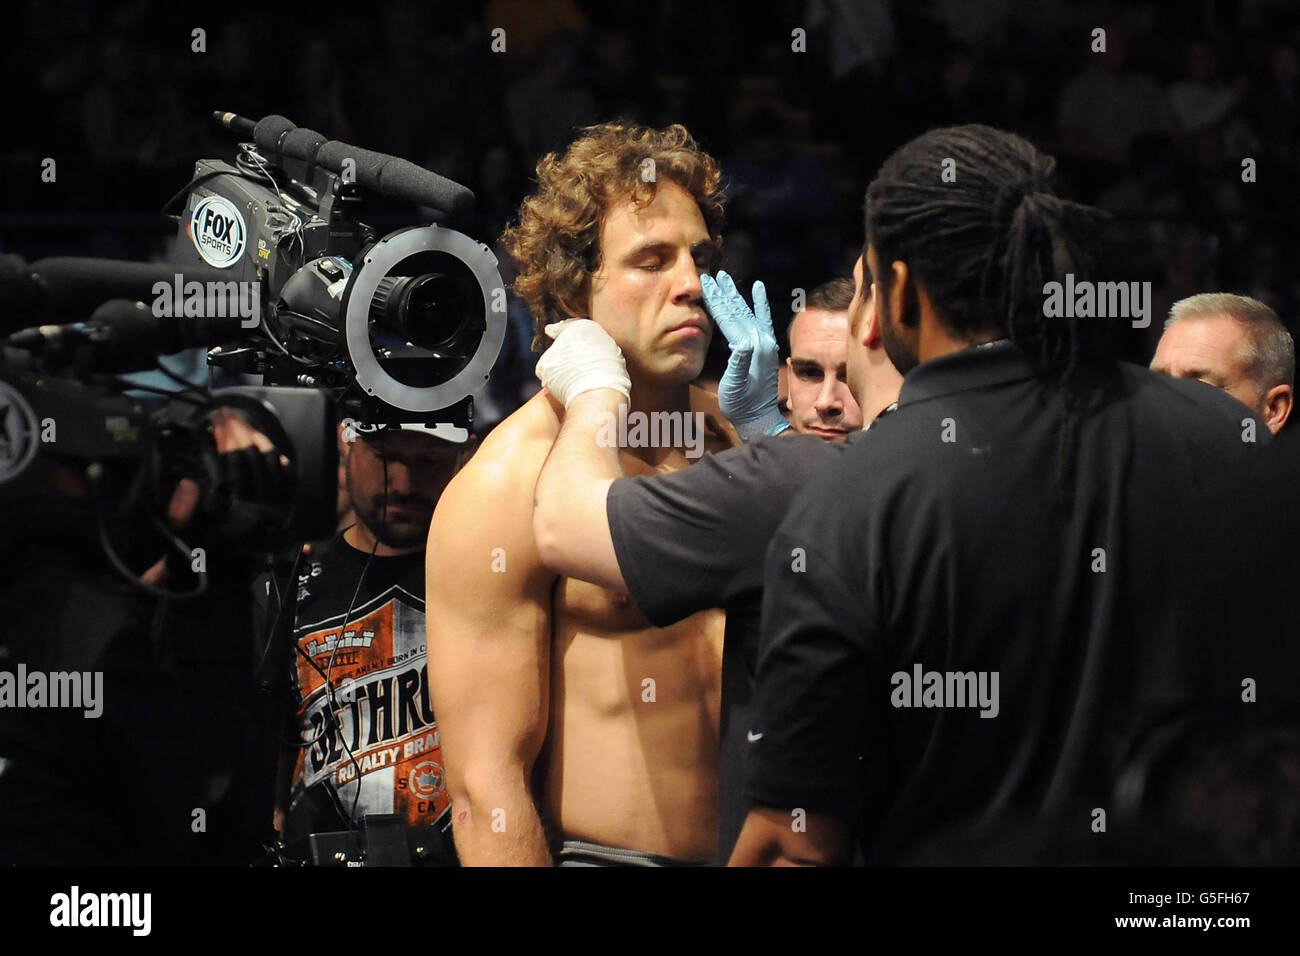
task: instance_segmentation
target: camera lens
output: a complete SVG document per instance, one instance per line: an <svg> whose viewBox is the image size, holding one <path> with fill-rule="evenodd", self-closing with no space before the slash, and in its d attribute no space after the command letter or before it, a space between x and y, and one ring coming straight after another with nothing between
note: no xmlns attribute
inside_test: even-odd
<svg viewBox="0 0 1300 956"><path fill-rule="evenodd" d="M458 342L473 318L482 308L471 300L456 279L440 273L428 273L420 276L388 277L380 281L371 304L371 319L388 331L400 336L413 345L434 352L443 352Z"/></svg>

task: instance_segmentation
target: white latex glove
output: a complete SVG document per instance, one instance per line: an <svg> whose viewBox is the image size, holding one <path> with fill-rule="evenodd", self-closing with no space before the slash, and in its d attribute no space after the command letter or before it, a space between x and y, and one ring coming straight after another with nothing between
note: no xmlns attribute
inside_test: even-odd
<svg viewBox="0 0 1300 956"><path fill-rule="evenodd" d="M545 332L556 341L542 354L537 364L535 372L542 385L567 407L574 397L583 392L601 388L610 388L621 392L624 397L630 399L630 380L620 348L603 328L590 319L569 319L545 326Z"/></svg>

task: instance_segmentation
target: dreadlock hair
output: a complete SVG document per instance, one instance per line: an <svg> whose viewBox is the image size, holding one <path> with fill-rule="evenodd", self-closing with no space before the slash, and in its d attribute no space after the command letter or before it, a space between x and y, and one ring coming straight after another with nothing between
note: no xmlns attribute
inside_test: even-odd
<svg viewBox="0 0 1300 956"><path fill-rule="evenodd" d="M1081 362L1107 364L1110 358L1111 329L1099 319L1050 318L1045 315L1044 286L1072 272L1078 280L1092 275L1095 244L1104 212L1058 197L1051 183L1056 161L1019 136L987 126L974 124L933 130L900 147L884 163L867 190L865 209L867 242L875 248L882 274L876 278L886 292L892 280L891 262L904 261L915 281L924 286L941 324L953 337L969 341L990 331L1008 337L1022 347L1041 372L1061 389L1064 408L1059 436L1057 486L1063 507L1071 504L1072 447L1084 387L1076 378Z"/></svg>

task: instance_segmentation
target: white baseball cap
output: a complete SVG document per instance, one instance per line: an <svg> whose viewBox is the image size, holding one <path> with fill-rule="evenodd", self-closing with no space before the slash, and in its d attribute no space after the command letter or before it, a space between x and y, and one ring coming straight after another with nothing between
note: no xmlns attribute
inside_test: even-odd
<svg viewBox="0 0 1300 956"><path fill-rule="evenodd" d="M469 438L469 431L450 422L440 422L431 426L420 423L402 423L395 425L373 424L364 424L351 420L345 420L344 425L350 428L358 435L376 434L387 428L396 428L402 431L424 433L451 443L460 444L467 442Z"/></svg>

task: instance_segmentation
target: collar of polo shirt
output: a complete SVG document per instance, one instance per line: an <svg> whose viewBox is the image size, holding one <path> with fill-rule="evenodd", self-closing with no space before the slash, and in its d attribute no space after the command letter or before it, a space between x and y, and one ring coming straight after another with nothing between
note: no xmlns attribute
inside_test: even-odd
<svg viewBox="0 0 1300 956"><path fill-rule="evenodd" d="M969 347L917 365L904 378L898 402L903 407L915 402L938 397L978 387L1033 378L1037 374L1027 354L1007 337Z"/></svg>

